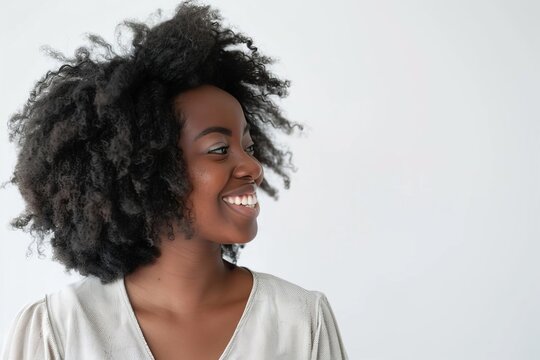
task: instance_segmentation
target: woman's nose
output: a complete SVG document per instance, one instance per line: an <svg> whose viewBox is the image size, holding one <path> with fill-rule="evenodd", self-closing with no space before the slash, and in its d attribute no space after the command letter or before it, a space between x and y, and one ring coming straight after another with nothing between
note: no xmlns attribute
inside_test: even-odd
<svg viewBox="0 0 540 360"><path fill-rule="evenodd" d="M242 152L238 158L238 162L235 167L234 176L240 178L249 177L256 181L263 176L263 169L261 163L253 156L246 152Z"/></svg>

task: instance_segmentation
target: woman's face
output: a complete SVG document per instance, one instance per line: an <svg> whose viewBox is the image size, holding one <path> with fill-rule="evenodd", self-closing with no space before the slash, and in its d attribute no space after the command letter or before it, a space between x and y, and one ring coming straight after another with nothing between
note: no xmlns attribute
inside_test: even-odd
<svg viewBox="0 0 540 360"><path fill-rule="evenodd" d="M256 190L263 180L263 170L261 164L253 157L253 144L240 103L230 94L214 86L206 85L179 94L175 100L175 107L181 111L184 121L179 142L187 167L193 189L188 198L188 206L191 206L194 219L195 237L222 244L243 243L251 241L257 233L257 217L259 213L259 205L256 199Z"/></svg>

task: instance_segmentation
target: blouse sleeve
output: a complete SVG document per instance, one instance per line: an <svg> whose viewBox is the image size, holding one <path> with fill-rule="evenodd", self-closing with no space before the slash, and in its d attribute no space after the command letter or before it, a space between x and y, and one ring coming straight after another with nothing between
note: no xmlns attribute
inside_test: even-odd
<svg viewBox="0 0 540 360"><path fill-rule="evenodd" d="M311 360L324 360L328 359L337 360L348 360L348 357L342 341L339 329L332 309L325 295L322 292L318 302L317 311L317 316L316 329L311 356Z"/></svg>
<svg viewBox="0 0 540 360"><path fill-rule="evenodd" d="M61 358L54 339L49 319L45 298L33 303L26 305L19 313L15 319L6 339L1 357L2 360L60 360Z"/></svg>

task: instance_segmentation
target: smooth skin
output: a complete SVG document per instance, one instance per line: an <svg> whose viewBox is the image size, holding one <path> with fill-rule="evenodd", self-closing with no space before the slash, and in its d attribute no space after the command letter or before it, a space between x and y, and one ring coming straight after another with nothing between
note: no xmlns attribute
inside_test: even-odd
<svg viewBox="0 0 540 360"><path fill-rule="evenodd" d="M256 216L246 216L233 210L222 199L222 195L250 183L260 185L263 180L263 168L253 155L253 142L248 131L244 132L247 123L239 102L230 94L214 86L205 85L182 93L175 98L175 105L183 114L185 121L179 142L193 187L188 199L192 206L195 234L190 240L175 226L175 240L169 240L164 232L161 244L161 256L152 264L140 267L133 273L125 276L125 285L131 304L147 343L156 360L181 359L218 360L232 337L246 306L253 284L253 277L247 270L221 259L220 244L246 243L252 240L257 232ZM222 127L230 130L231 136L215 131L199 137L201 132L209 127Z"/></svg>

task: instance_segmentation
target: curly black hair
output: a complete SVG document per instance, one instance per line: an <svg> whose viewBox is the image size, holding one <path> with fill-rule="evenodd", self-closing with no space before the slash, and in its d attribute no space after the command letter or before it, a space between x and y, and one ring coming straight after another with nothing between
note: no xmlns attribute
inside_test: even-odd
<svg viewBox="0 0 540 360"><path fill-rule="evenodd" d="M240 102L257 148L254 155L262 165L283 179L285 189L289 189L290 179L286 169L296 170L291 162L291 152L279 149L271 135L274 128L291 135L295 127L302 130L303 126L285 118L274 100L287 96L290 82L277 77L266 68L276 60L259 53L251 38L222 25L222 17L216 9L187 0L178 6L173 17L154 26L134 21L125 21L118 25L132 33L131 46L118 52L99 35L87 35L91 45L78 48L71 59L49 48L49 54L63 63L57 70L48 72L34 86L23 108L9 119L9 140L16 143L18 150L17 162L9 183L17 185L26 203L25 211L11 221L11 227L31 233L39 253L47 236L53 249L53 259L63 264L67 271L74 269L83 275L93 275L108 283L133 271L141 265L150 263L160 256L158 235L166 225L169 239L174 239L171 222L176 222L186 234L192 234L193 219L185 201L191 190L181 149L178 144L182 123L181 117L174 109L173 98L180 93L209 83L228 92ZM223 244L221 254L236 263L239 249L245 245ZM276 200L278 191L265 180L260 188Z"/></svg>

